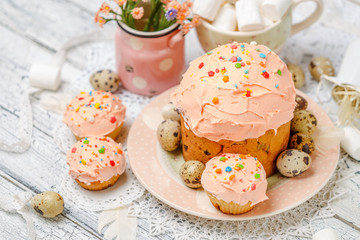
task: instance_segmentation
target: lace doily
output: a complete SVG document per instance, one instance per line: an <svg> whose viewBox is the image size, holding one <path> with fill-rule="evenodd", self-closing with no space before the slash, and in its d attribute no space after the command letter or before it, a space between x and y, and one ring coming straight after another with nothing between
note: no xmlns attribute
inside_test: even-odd
<svg viewBox="0 0 360 240"><path fill-rule="evenodd" d="M127 162L127 168L125 174L121 175L119 179L115 185L107 189L101 191L95 192L85 190L78 185L68 174L64 175L59 191L63 196L66 201L70 201L76 206L80 208L92 211L99 211L127 205L131 203L143 195L144 189L137 180ZM112 44L95 44L89 55L89 62L87 67L73 83L63 83L61 92L66 92L75 95L82 91L90 91L92 88L89 82L89 77L96 71L102 69L114 69L115 64L114 51ZM121 88L116 94L122 100L123 104L127 106L126 119L119 136L116 140L122 143L124 152L127 157L127 150L126 143L127 135L131 125L144 106L151 101L151 98L140 96L129 92ZM60 117L57 125L54 130L53 136L59 152L55 155L65 161L66 157L66 153L76 141L75 137L66 125L62 123ZM54 95L54 99L61 99L59 98ZM58 105L62 105L61 101Z"/></svg>
<svg viewBox="0 0 360 240"><path fill-rule="evenodd" d="M274 216L255 220L239 221L228 221L208 220L186 214L172 208L158 200L147 192L138 200L133 203L129 210L129 215L145 219L149 224L149 231L151 235L168 234L173 234L174 239L240 239L270 239L275 237L285 239L290 235L308 237L312 237L311 221L318 219L332 217L334 213L329 206L329 202L333 199L345 193L345 190L341 188L336 188L336 182L345 175L351 175L351 171L347 170L344 160L348 156L343 153L335 174L324 188L317 194L309 200L293 209Z"/></svg>

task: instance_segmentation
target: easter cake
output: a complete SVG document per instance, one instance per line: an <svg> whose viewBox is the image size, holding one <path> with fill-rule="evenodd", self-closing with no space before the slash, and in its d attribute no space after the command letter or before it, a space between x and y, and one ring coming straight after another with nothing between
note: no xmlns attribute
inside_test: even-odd
<svg viewBox="0 0 360 240"><path fill-rule="evenodd" d="M226 153L236 153L249 154L259 160L263 166L268 177L276 172L276 158L287 146L290 134L290 124L296 104L295 99L296 94L294 84L291 75L285 63L273 52L268 47L261 45L234 42L230 44L220 46L191 62L179 86L172 95L172 101L180 112L181 118L182 152L185 160L191 160L195 159L205 163L214 157Z"/></svg>

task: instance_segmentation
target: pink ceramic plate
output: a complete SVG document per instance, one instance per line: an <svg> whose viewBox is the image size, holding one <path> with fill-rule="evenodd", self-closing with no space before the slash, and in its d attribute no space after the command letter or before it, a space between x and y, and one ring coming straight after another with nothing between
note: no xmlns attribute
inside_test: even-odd
<svg viewBox="0 0 360 240"><path fill-rule="evenodd" d="M146 189L156 197L167 204L181 211L197 216L211 219L224 220L245 220L261 218L277 214L293 208L304 202L313 196L323 188L332 175L336 167L339 157L340 150L338 145L325 150L326 154L316 151L312 154L313 162L309 170L297 177L293 178L284 178L280 174L276 174L268 178L268 188L267 193L269 200L260 203L251 211L245 214L239 215L227 215L222 213L213 207L210 202L203 189L194 190L187 187L183 184L178 173L180 167L184 161L180 150L170 153L164 151L158 143L156 133L157 126L163 121L161 114L161 110L164 105L169 102L169 97L174 89L170 89L156 98L147 106L144 109L133 124L128 137L128 155L130 164L133 171L137 178ZM322 108L303 93L299 92L297 93L306 98L309 103L308 110L316 115L320 128L329 127L333 126L332 122Z"/></svg>

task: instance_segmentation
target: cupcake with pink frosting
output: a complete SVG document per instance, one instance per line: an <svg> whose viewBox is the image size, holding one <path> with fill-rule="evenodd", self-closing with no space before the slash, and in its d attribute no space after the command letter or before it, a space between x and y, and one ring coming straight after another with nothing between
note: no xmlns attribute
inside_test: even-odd
<svg viewBox="0 0 360 240"><path fill-rule="evenodd" d="M222 212L228 214L241 214L250 211L258 203L268 199L265 193L266 193L267 185L266 174L262 165L257 159L248 155L226 153L212 159L206 163L206 167L202 175L201 182L204 189L207 193L212 204Z"/></svg>
<svg viewBox="0 0 360 240"><path fill-rule="evenodd" d="M89 92L82 92L74 98L72 100L68 106L64 114L63 121L71 130L78 140L85 137L103 136L107 136L115 139L117 135L118 135L125 120L126 107L123 105L121 100L110 92L98 91L91 91Z"/></svg>
<svg viewBox="0 0 360 240"><path fill-rule="evenodd" d="M68 151L66 160L69 167L69 173L77 182L80 186L88 190L96 191L98 190L102 190L114 184L122 173L125 171L126 165L126 161L122 149L122 145L116 142L112 139L108 137L88 137L80 140L72 146L72 148Z"/></svg>

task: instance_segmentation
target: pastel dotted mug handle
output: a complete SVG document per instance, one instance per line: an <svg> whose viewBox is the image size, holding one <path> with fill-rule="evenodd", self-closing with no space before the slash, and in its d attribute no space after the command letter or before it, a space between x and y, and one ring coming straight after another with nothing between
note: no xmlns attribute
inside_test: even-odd
<svg viewBox="0 0 360 240"><path fill-rule="evenodd" d="M294 34L306 28L307 28L317 21L320 17L323 11L323 1L321 0L293 0L292 8L293 12L297 6L302 3L307 2L313 2L316 4L316 8L312 14L302 21L298 23L292 25L291 34Z"/></svg>

